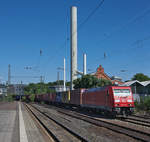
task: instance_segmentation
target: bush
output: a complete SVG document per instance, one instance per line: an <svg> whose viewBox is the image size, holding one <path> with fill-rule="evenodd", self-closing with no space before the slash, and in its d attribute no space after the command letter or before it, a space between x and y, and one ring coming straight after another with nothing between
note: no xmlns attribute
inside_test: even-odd
<svg viewBox="0 0 150 142"><path fill-rule="evenodd" d="M144 100L144 104L146 111L149 111L150 109L150 97L146 97Z"/></svg>
<svg viewBox="0 0 150 142"><path fill-rule="evenodd" d="M14 101L14 95L10 94L9 94L5 97L4 97L3 101L10 102Z"/></svg>
<svg viewBox="0 0 150 142"><path fill-rule="evenodd" d="M35 98L35 94L31 94L30 97L31 102L34 102Z"/></svg>
<svg viewBox="0 0 150 142"><path fill-rule="evenodd" d="M142 101L139 102L135 101L134 105L135 103L135 106L136 111L144 111L149 112L150 110L150 97L147 97L139 99Z"/></svg>
<svg viewBox="0 0 150 142"><path fill-rule="evenodd" d="M21 101L25 102L26 101L26 97L24 95L21 100Z"/></svg>

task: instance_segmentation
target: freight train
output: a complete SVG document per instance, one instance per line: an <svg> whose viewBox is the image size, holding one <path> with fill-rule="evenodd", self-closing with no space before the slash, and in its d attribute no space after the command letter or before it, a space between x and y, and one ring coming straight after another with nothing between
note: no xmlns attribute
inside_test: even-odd
<svg viewBox="0 0 150 142"><path fill-rule="evenodd" d="M130 87L122 86L108 86L104 87L87 89L80 89L63 92L53 93L36 95L35 100L37 102L44 102L50 104L65 106L70 107L74 107L86 110L94 111L105 114L110 115L114 117L118 115L120 115L127 116L132 114L134 110L134 102L132 92Z"/></svg>

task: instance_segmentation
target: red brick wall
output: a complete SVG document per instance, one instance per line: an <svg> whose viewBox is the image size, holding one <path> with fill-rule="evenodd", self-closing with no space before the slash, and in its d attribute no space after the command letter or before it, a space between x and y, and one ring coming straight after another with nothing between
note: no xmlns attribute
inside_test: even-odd
<svg viewBox="0 0 150 142"><path fill-rule="evenodd" d="M98 79L102 78L100 79L110 80L111 82L111 78L105 73L104 72L104 68L100 65L97 69L97 71L95 75Z"/></svg>
<svg viewBox="0 0 150 142"><path fill-rule="evenodd" d="M112 82L112 84L115 84L116 81L119 85L123 84L123 82L116 80L111 80L111 78L104 72L104 68L100 65L97 69L97 70L94 76L95 76L99 79L103 79L108 80Z"/></svg>

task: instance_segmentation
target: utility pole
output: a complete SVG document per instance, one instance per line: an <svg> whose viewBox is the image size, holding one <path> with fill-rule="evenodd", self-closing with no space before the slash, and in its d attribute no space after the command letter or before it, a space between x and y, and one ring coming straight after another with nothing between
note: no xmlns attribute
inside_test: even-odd
<svg viewBox="0 0 150 142"><path fill-rule="evenodd" d="M66 91L66 79L65 66L65 57L64 59L64 91Z"/></svg>
<svg viewBox="0 0 150 142"><path fill-rule="evenodd" d="M10 93L10 89L11 79L11 67L9 63L8 68L8 75L7 88L7 97Z"/></svg>
<svg viewBox="0 0 150 142"><path fill-rule="evenodd" d="M57 85L61 85L59 83L59 71L58 69L57 76Z"/></svg>
<svg viewBox="0 0 150 142"><path fill-rule="evenodd" d="M71 84L70 89L73 90L73 82L76 78L77 80L77 7L73 6L72 8L71 6L71 25L70 40L71 38L70 43L71 48L70 52L71 51L70 55L71 57L71 71L70 76L71 74L70 80L71 78Z"/></svg>
<svg viewBox="0 0 150 142"><path fill-rule="evenodd" d="M86 75L86 54L84 52L83 57L83 75Z"/></svg>
<svg viewBox="0 0 150 142"><path fill-rule="evenodd" d="M43 83L44 81L44 77L42 76L40 76L40 83Z"/></svg>
<svg viewBox="0 0 150 142"><path fill-rule="evenodd" d="M11 83L11 67L9 63L8 68L8 87Z"/></svg>

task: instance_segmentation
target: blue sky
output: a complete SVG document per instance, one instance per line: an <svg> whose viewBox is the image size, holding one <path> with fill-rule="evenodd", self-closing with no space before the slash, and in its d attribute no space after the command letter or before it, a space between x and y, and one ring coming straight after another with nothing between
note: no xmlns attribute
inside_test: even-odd
<svg viewBox="0 0 150 142"><path fill-rule="evenodd" d="M5 82L7 80L8 68L8 64L11 64L11 72L12 76L45 76L45 82L57 80L57 67L63 67L63 58L66 57L67 71L67 80L70 80L69 69L70 71L70 41L65 40L70 36L70 7L74 5L78 7L78 24L79 26L97 6L101 0L37 0L7 0L3 1L0 1L0 50L1 48L0 57L0 76L1 82ZM150 20L150 0L105 0L103 4L78 31L78 69L82 71L82 56L85 51L87 54L87 68L94 72L100 64L104 67L106 73L111 76L114 75L119 76L126 80L130 79L136 73L141 72L149 76L150 76L150 67L149 63L150 51L150 34L149 30ZM40 78L14 78L12 78L12 83L18 83L22 81L25 83L34 82L38 82ZM63 79L63 72L60 70L60 79ZM28 70L23 68L28 66L33 68ZM40 57L40 48L42 50L42 54ZM106 58L104 60L104 53L106 54ZM126 72L122 72L119 70L126 70Z"/></svg>

